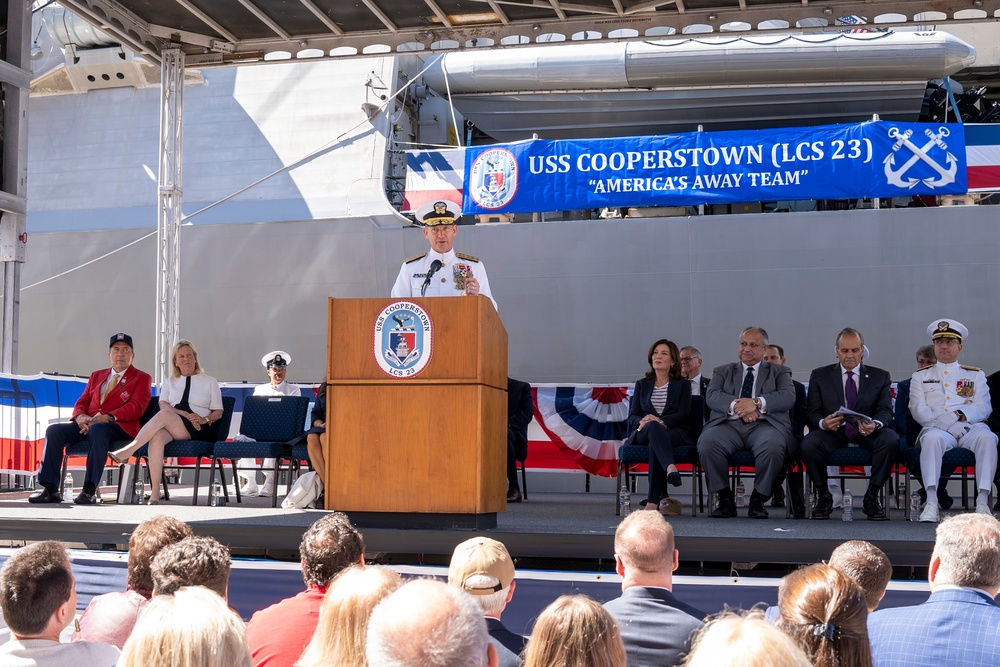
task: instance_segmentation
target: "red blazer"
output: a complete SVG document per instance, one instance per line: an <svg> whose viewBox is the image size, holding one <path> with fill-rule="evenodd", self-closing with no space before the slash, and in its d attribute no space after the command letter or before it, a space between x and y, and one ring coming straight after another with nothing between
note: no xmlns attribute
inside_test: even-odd
<svg viewBox="0 0 1000 667"><path fill-rule="evenodd" d="M147 408L151 397L152 378L149 374L130 366L124 373L116 386L102 404L100 400L101 388L111 373L111 367L96 371L91 374L85 390L75 405L72 417L74 421L79 415L93 416L99 413L106 415L114 415L117 424L131 437L135 437L141 425L139 420Z"/></svg>

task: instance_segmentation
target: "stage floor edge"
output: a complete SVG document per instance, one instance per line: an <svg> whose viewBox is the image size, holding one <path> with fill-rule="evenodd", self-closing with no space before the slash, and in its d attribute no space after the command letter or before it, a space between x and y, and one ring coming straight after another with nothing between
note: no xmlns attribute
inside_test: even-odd
<svg viewBox="0 0 1000 667"><path fill-rule="evenodd" d="M175 500L154 507L107 504L99 506L76 506L71 503L36 506L6 496L0 504L0 540L12 543L50 539L104 549L122 548L138 523L159 514L169 514L192 525L196 533L210 535L240 552L275 553L277 557L294 557L305 529L324 513L317 510L285 510L271 508L269 499L256 498L223 507L192 506L178 493ZM361 526L368 552L401 563L411 555L449 557L456 545L475 534L487 534L504 543L515 558L539 560L567 562L612 560L614 532L621 520L614 513L614 496L607 493L532 493L529 501L510 505L507 511L496 514L496 528L410 527L403 516L395 526ZM890 521L870 522L858 511L856 521L842 522L838 510L830 521L792 520L784 518L784 510L769 507L771 516L764 520L751 520L742 515L733 519L711 519L703 515L670 517L682 561L791 564L816 562L827 558L835 546L849 539L867 540L884 549L895 567L927 567L933 546L935 525L903 521L903 511L892 509Z"/></svg>

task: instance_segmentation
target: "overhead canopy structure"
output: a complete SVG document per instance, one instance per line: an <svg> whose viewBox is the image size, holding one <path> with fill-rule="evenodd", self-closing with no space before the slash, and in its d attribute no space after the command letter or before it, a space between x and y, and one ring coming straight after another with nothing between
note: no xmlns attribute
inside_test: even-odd
<svg viewBox="0 0 1000 667"><path fill-rule="evenodd" d="M124 45L157 61L164 49L180 46L190 68L268 60L347 57L427 50L452 50L589 39L593 40L662 36L675 33L738 30L784 29L807 26L815 30L834 23L838 17L857 16L871 22L918 25L993 20L1000 14L1000 0L891 0L872 2L845 0L573 0L360 0L348 3L343 0L61 0L61 4L121 39Z"/></svg>

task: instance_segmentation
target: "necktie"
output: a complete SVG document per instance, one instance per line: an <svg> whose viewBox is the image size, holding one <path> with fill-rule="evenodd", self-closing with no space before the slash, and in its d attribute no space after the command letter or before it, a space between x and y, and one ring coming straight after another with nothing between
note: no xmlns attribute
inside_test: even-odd
<svg viewBox="0 0 1000 667"><path fill-rule="evenodd" d="M117 384L120 376L117 372L113 372L111 377L106 388L102 393L100 398L100 402L103 403L107 397L115 387Z"/></svg>
<svg viewBox="0 0 1000 667"><path fill-rule="evenodd" d="M747 371L743 383L740 395L740 398L752 398L754 382L754 377L753 366L747 368Z"/></svg>
<svg viewBox="0 0 1000 667"><path fill-rule="evenodd" d="M853 371L847 371L847 379L845 383L845 391L846 407L850 409L854 408L857 396L857 386L854 379L854 375ZM845 421L845 433L848 439L852 441L860 434L855 425Z"/></svg>

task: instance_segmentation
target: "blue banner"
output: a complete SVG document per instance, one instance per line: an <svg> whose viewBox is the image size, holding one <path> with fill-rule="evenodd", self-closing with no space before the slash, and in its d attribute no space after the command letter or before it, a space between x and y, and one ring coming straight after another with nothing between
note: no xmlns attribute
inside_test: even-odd
<svg viewBox="0 0 1000 667"><path fill-rule="evenodd" d="M878 121L859 124L751 131L705 132L593 140L531 141L466 148L463 213L528 212L609 207L687 205L809 199L847 199L966 193L967 189L965 136L962 124L897 123Z"/></svg>

